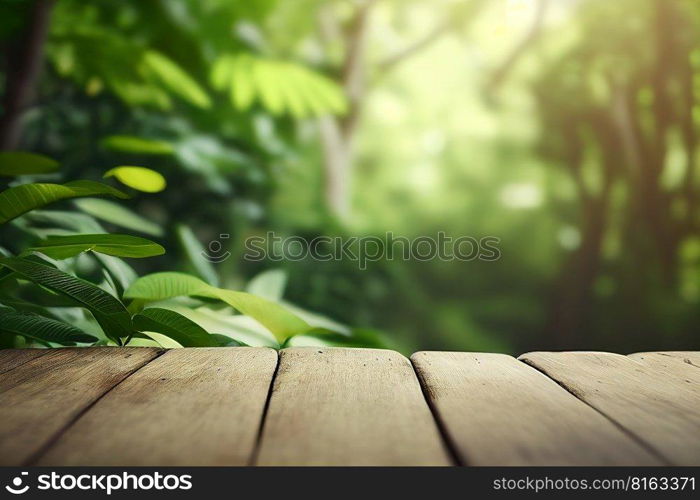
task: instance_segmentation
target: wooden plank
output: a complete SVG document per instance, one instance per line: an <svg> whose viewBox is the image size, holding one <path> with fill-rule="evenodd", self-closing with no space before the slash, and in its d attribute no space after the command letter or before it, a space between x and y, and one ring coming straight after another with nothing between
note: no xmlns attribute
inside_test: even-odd
<svg viewBox="0 0 700 500"><path fill-rule="evenodd" d="M637 353L629 355L630 358L642 364L651 371L657 373L661 377L671 377L683 383L688 385L689 390L700 391L700 370L680 357L664 355L664 353L650 352L648 353Z"/></svg>
<svg viewBox="0 0 700 500"><path fill-rule="evenodd" d="M365 349L317 348L290 348L282 351L266 418L257 463L263 465L444 465L451 463L449 457L410 363L405 357L393 351Z"/></svg>
<svg viewBox="0 0 700 500"><path fill-rule="evenodd" d="M656 353L664 356L668 356L676 358L683 360L687 364L693 366L700 369L700 352L696 351L664 351Z"/></svg>
<svg viewBox="0 0 700 500"><path fill-rule="evenodd" d="M3 424L0 428L0 465L22 465L28 461L53 439L83 411L109 390L133 372L158 355L158 349L142 348L76 348L72 349L57 349L21 365L4 375L0 380L0 419Z"/></svg>
<svg viewBox="0 0 700 500"><path fill-rule="evenodd" d="M25 363L45 354L50 351L47 349L5 349L0 351L0 374L3 374Z"/></svg>
<svg viewBox="0 0 700 500"><path fill-rule="evenodd" d="M462 462L471 465L537 466L548 465L640 465L660 464L659 460L592 408L579 400L541 373L510 356L498 354L459 353L453 352L418 352L411 357L422 385Z"/></svg>
<svg viewBox="0 0 700 500"><path fill-rule="evenodd" d="M71 426L38 461L38 465L105 465L162 466L247 465L251 458L259 431L265 404L277 362L277 352L267 348L214 348L210 349L178 349L169 351L140 370L111 391Z"/></svg>
<svg viewBox="0 0 700 500"><path fill-rule="evenodd" d="M520 359L539 369L563 385L578 397L604 414L656 450L672 463L680 465L700 465L700 395L695 387L674 377L663 377L643 364L626 356L607 353L591 353L577 352L557 353L539 352L522 355Z"/></svg>

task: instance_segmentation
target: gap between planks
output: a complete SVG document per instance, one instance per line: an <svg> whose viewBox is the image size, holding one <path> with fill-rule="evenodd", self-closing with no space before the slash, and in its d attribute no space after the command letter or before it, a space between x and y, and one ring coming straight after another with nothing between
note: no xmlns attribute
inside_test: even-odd
<svg viewBox="0 0 700 500"><path fill-rule="evenodd" d="M72 428L80 418L88 412L96 404L104 397L127 379L166 352L165 350L157 350L152 358L148 359L144 363L125 374L123 378L110 387L88 404L73 417L42 446L31 456L27 459L24 465L29 466L34 466L70 428Z"/></svg>
<svg viewBox="0 0 700 500"><path fill-rule="evenodd" d="M622 432L598 412L568 392L547 376L508 355L496 354L444 352L418 352L411 357L422 384L449 441L457 451L461 462L476 465L540 466L545 465L655 465L660 461Z"/></svg>
<svg viewBox="0 0 700 500"><path fill-rule="evenodd" d="M81 465L190 466L234 466L247 465L256 444L263 415L263 410L277 362L277 353L271 348L220 348L174 349L153 360L106 394L68 428L38 461L36 465Z"/></svg>
<svg viewBox="0 0 700 500"><path fill-rule="evenodd" d="M494 445L482 447L482 451L478 451L479 447L475 447L473 443L481 437L480 433L475 433L469 440L460 439L459 433L455 431L454 425L445 409L435 399L435 387L432 387L419 367L420 363L413 359L413 366L409 363L402 364L401 359L406 360L400 354L389 351L356 350L325 348L321 349L311 348L297 348L282 351L280 355L274 354L274 365L271 369L268 385L264 390L257 391L262 395L260 406L259 419L250 434L254 436L251 440L250 449L236 458L236 464L248 465L253 464L269 464L292 463L299 465L306 463L317 463L326 462L342 464L362 464L368 462L367 458L358 455L356 447L351 446L343 450L343 443L335 444L337 449L329 451L328 447L314 448L314 433L292 437L284 435L284 428L280 433L280 415L291 409L282 407L284 411L280 412L280 407L279 393L275 399L275 393L281 391L280 387L284 388L290 381L294 382L296 377L308 375L309 370L302 370L290 378L289 370L290 366L283 366L282 359L286 357L293 359L303 353L302 358L317 351L317 355L323 351L334 353L332 357L336 358L336 362L343 364L343 353L362 351L369 353L380 353L383 361L391 360L390 365L396 362L399 371L406 370L406 364L409 368L399 379L399 385L403 384L404 388L408 387L412 395L407 401L399 400L399 403L404 405L404 410L409 409L409 413L415 412L418 407L418 413L412 413L414 421L417 414L421 416L418 420L422 422L419 426L422 430L418 433L424 435L417 440L419 441L429 435L433 436L424 443L429 443L427 453L423 450L415 455L416 444L415 437L404 434L409 441L413 439L413 449L410 445L402 450L401 446L397 444L396 435L392 436L393 431L389 429L387 434L386 430L376 433L375 438L364 443L364 446L369 446L366 451L374 450L376 462L394 465L398 463L410 464L421 463L443 464L456 463L464 463L468 461L473 464L503 463L503 458L498 459L498 453L511 447L515 451L509 458L505 458L506 462L510 460L526 465L550 463L554 464L569 463L580 463L584 461L579 457L575 457L570 454L572 442L576 443L578 438L576 434L572 437L564 435L565 441L565 449L568 441L569 450L554 452L550 449L541 446L528 447L527 442L517 442L522 436L515 435L515 441L510 443L506 442L505 448ZM185 352L198 351L204 354L202 349L179 349L174 351L158 351L138 366L125 373L122 377L106 387L101 393L93 391L90 395L93 399L83 404L82 408L77 413L68 411L69 420L62 427L53 429L53 433L44 444L37 449L34 442L34 452L29 454L23 462L45 464L55 461L55 463L65 463L64 457L60 454L68 451L70 456L71 440L75 440L80 434L78 430L72 431L77 428L76 424L80 421L94 419L91 415L94 410L103 406L117 394L123 391L125 385L139 385L138 378L143 375L143 370L160 360L166 359L161 354L178 351L182 352L181 356L190 356ZM0 397L5 393L25 384L33 377L44 375L51 380L61 376L50 373L51 368L66 367L77 357L92 352L93 358L96 351L105 350L111 348L83 349L63 349L52 351L44 351L40 353L31 353L9 368L4 370L3 378L0 384ZM616 419L610 416L596 405L592 404L585 394L573 387L562 382L560 377L554 375L536 365L532 367L527 364L534 364L526 358L532 355L525 355L521 356L522 362L508 356L500 355L478 355L480 356L501 357L499 363L503 364L504 360L508 360L506 364L518 373L523 374L523 368L543 377L533 385L540 391L547 385L542 379L547 380L556 386L558 390L580 403L585 408L592 408L600 415L602 415L615 425L617 429L623 431L631 436L637 437L637 432L629 430L625 422L621 423ZM696 382L697 370L698 366L692 363L698 359L698 353L643 353L629 356L631 361L640 365L644 363L649 364L653 362L654 366L647 366L647 370L655 370L661 374L660 370L665 373L665 377L676 381L671 385L678 386L688 381L681 379L684 377ZM608 462L621 464L636 463L659 463L649 454L647 449L639 449L635 450L634 446L610 431L607 427L603 425L603 434L613 438L611 442L621 444L615 452L605 451L601 456L601 449L591 454L591 449L595 449L594 445L589 442L583 444L584 449L583 458L598 465L600 459L604 463ZM329 384L328 373L321 371L319 377L311 377L310 382L316 385L316 389L323 389L323 385ZM356 388L349 393L355 401L361 401L365 395ZM290 455L290 448L299 447L305 452L307 457ZM173 461L171 452L170 459L163 462L163 456L150 457L158 460L157 465L168 463L178 464L181 462ZM543 391L551 398L566 400L559 394L555 394L550 387ZM367 409L373 405L370 397L370 404L367 408L367 400L363 401L365 405L364 415L373 418L373 409ZM366 387L367 381L348 379L350 385L359 383L359 388ZM77 459L74 453L72 460L77 460L82 466L86 463L78 461L85 460L85 455L80 453ZM359 368L358 360L353 360L352 356L344 361L350 361L350 365ZM677 463L684 463L688 462L688 456L683 456L673 461ZM133 464L134 460L139 463L140 456L133 456L129 462L120 465ZM293 417L294 411L299 412L304 416L305 408L291 408ZM478 356L474 353L451 353L451 355L472 356ZM5 357L13 357L5 351L0 351L0 361ZM649 449L656 451L656 447L649 446L647 441L640 438L642 443ZM61 447L57 452L55 445L65 441L70 444L64 444L61 452ZM312 419L317 417L316 412L307 412L306 416ZM231 456L228 456L227 461L213 461L219 464L229 464ZM581 409L567 400L565 406L571 406L577 410ZM82 373L79 367L73 367L76 374ZM431 421L425 420L425 408ZM397 415L400 421L404 415L400 411ZM17 358L22 358L25 354L15 353ZM346 438L353 440L352 432L350 436L342 434ZM344 410L352 412L357 410L351 407ZM511 429L505 425L506 436ZM425 353L416 353L413 358L420 356ZM528 385L524 390L532 390L532 386ZM333 425L324 431L333 431ZM375 368L382 370L380 362ZM391 397L391 393L386 391L385 396ZM411 378L416 382L411 388ZM3 463L8 453L3 453ZM347 390L347 384L339 386ZM488 424L481 429L489 430ZM72 354L76 351L80 351L80 355ZM441 353L427 353L434 356ZM336 425L335 430L343 428ZM435 442L443 445L436 447ZM140 352L144 352L144 348L139 348ZM105 456L103 451L97 454ZM557 437L557 430L552 435ZM84 367L83 371L91 372ZM515 368L513 362L520 367ZM583 411L584 415L588 415L587 411ZM217 352L222 352L221 349L216 349ZM552 354L550 353L534 353L538 354ZM421 403L424 409L420 411ZM610 355L624 358L624 356ZM329 364L328 358L324 361ZM377 362L380 358L375 356ZM110 413L103 410L106 415ZM392 382L396 385L396 379ZM68 410L64 409L64 415ZM45 433L42 438L46 439ZM529 373L526 378L531 377ZM210 455L207 460L212 459ZM407 402L411 403L406 407ZM557 452L560 456L557 459ZM332 379L330 385L333 386ZM384 445L380 442L384 440ZM405 450L410 450L406 454ZM20 451L19 456L23 456ZM341 455L346 452L346 456ZM409 459L404 458L408 455ZM59 354L63 352L68 354ZM26 373L28 369L30 374ZM435 451L439 449L443 451Z"/></svg>
<svg viewBox="0 0 700 500"><path fill-rule="evenodd" d="M537 352L523 355L519 358L543 372L608 418L670 463L676 465L700 465L700 391L696 369L675 356L663 356L658 353L640 353L628 356L599 352Z"/></svg>
<svg viewBox="0 0 700 500"><path fill-rule="evenodd" d="M0 375L3 375L49 352L49 349L5 349L0 351Z"/></svg>
<svg viewBox="0 0 700 500"><path fill-rule="evenodd" d="M0 443L2 450L0 465L23 465L30 461L91 404L111 388L158 354L155 349L109 348L69 348L49 351L6 372L0 379L0 407L2 411L3 425L0 429Z"/></svg>
<svg viewBox="0 0 700 500"><path fill-rule="evenodd" d="M368 349L318 348L289 348L281 351L278 370L274 381L255 465L328 465L333 466L358 465L450 465L452 461L423 393L413 368L407 358L394 351Z"/></svg>

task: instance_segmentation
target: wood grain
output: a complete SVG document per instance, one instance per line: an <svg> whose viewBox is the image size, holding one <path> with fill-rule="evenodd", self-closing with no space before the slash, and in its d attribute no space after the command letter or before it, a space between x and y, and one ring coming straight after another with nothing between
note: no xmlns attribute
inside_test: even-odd
<svg viewBox="0 0 700 500"><path fill-rule="evenodd" d="M393 351L364 349L314 348L292 348L281 351L280 362L263 430L258 463L264 465L447 465L450 460L410 363L405 357Z"/></svg>
<svg viewBox="0 0 700 500"><path fill-rule="evenodd" d="M90 405L130 374L158 355L159 350L146 348L78 348L53 350L21 365L3 375L0 382L0 465L21 465L27 462Z"/></svg>
<svg viewBox="0 0 700 500"><path fill-rule="evenodd" d="M663 353L650 352L646 353L637 353L627 356L646 367L652 372L663 378L673 378L677 384L679 382L686 385L689 390L700 393L700 370L680 357L666 355Z"/></svg>
<svg viewBox="0 0 700 500"><path fill-rule="evenodd" d="M666 351L662 352L658 352L657 354L677 358L683 360L687 364L695 367L700 369L700 352L692 351Z"/></svg>
<svg viewBox="0 0 700 500"><path fill-rule="evenodd" d="M0 350L0 374L5 373L23 364L49 352L49 349L6 349L4 350Z"/></svg>
<svg viewBox="0 0 700 500"><path fill-rule="evenodd" d="M546 465L643 465L658 464L659 460L596 411L576 398L540 372L507 355L445 352L418 352L411 357L422 384L450 439L464 463L475 465L537 466Z"/></svg>
<svg viewBox="0 0 700 500"><path fill-rule="evenodd" d="M105 396L69 428L37 463L41 465L156 465L160 466L247 465L251 457L259 431L264 407L277 363L277 352L267 348L214 348L210 349L180 349L170 350L133 375Z"/></svg>
<svg viewBox="0 0 700 500"><path fill-rule="evenodd" d="M664 377L643 364L629 357L615 354L574 352L556 353L541 352L525 354L520 359L537 368L562 384L579 398L591 405L656 450L670 462L679 465L700 465L700 397L692 385L675 377Z"/></svg>

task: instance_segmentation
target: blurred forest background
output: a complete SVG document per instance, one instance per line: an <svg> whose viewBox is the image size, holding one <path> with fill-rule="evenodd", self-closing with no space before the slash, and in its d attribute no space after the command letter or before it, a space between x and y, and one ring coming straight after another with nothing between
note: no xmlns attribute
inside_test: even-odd
<svg viewBox="0 0 700 500"><path fill-rule="evenodd" d="M227 286L237 287L265 269L282 268L287 276L285 300L343 323L381 330L388 344L409 353L418 349L477 350L517 353L532 349L599 349L620 351L700 348L700 2L693 0L1 0L0 39L2 50L0 149L33 151L59 159L68 178L96 178L115 165L144 165L160 171L170 183L166 192L136 198L128 207L163 229L159 241L169 250L165 256L133 263L140 272L175 269L198 272L187 255L187 232L205 246L225 232L232 236L222 243L233 256L215 267ZM363 272L355 262L246 262L242 257L244 239L271 230L283 235L407 235L498 236L503 257L497 262L376 262Z"/></svg>

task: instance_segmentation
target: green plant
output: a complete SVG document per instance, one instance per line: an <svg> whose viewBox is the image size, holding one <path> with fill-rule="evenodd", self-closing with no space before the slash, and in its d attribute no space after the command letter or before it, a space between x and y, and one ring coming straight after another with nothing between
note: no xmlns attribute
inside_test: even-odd
<svg viewBox="0 0 700 500"><path fill-rule="evenodd" d="M126 208L95 196L128 199L130 194L101 182L82 180L61 184L32 182L14 185L0 193L0 223L29 237L31 243L20 248L0 248L0 336L5 346L17 344L17 340L49 347L71 345L151 345L195 347L209 347L254 344L276 347L289 345L290 339L300 335L317 339L327 335L331 344L353 343L348 330L303 311L294 312L279 302L284 279L274 272L259 277L249 286L259 294L219 288L216 273L208 262L195 258L202 249L188 227L178 227L178 235L201 278L178 272L161 272L140 277L123 258L143 259L164 254L165 250L160 244L139 236L107 233L97 219L155 235L162 234L158 226ZM13 177L57 172L58 163L40 155L16 153L0 153L0 175ZM116 167L104 176L114 177L125 185L144 192L156 192L165 188L165 180L159 173L142 167ZM66 211L38 210L58 201L73 201L75 209Z"/></svg>

